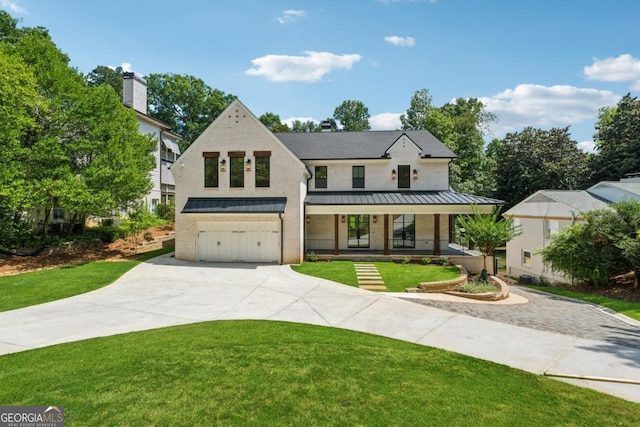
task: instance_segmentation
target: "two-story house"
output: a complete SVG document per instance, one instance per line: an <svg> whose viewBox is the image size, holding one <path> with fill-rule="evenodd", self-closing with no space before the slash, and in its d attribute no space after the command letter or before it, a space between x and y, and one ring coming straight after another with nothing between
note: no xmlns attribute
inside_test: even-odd
<svg viewBox="0 0 640 427"><path fill-rule="evenodd" d="M147 205L151 212L155 212L159 203L168 203L175 195L175 184L170 167L180 154L179 143L182 139L179 135L173 133L168 125L147 115L147 84L144 78L132 72L123 73L123 104L135 111L139 127L139 133L144 134L151 134L158 143L157 150L154 150L155 166L150 175L152 187L149 193L144 197L143 202Z"/></svg>
<svg viewBox="0 0 640 427"><path fill-rule="evenodd" d="M449 186L449 163L457 156L427 131L379 131L357 132L271 133L239 100L235 100L193 143L174 164L172 170L176 183L176 258L198 261L300 263L307 252L338 254L363 252L383 255L404 254L440 255L446 253L453 238L453 219L456 214L472 214L472 203L486 213L502 201L453 192Z"/></svg>

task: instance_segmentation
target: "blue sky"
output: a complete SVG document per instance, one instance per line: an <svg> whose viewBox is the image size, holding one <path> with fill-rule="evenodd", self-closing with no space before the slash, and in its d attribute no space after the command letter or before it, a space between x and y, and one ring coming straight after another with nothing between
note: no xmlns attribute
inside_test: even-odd
<svg viewBox="0 0 640 427"><path fill-rule="evenodd" d="M626 92L636 96L640 90L640 3L636 0L516 0L218 0L151 0L94 2L74 0L0 0L0 7L22 20L21 26L45 26L60 49L71 57L71 64L86 74L98 65L121 66L141 74L160 73L191 74L204 80L208 85L238 96L257 116L270 111L284 119L319 120L332 116L334 108L346 100L360 100L368 107L372 129L394 129L400 126L399 116L406 111L415 90L429 89L436 107L459 97L481 99L498 118L486 140L531 126L543 128L571 126L572 138L587 148L592 138L599 107L615 105Z"/></svg>

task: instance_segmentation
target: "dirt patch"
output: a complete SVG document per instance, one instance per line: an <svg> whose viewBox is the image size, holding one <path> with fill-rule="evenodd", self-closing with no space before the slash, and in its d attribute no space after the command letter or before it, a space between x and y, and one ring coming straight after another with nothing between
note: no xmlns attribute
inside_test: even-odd
<svg viewBox="0 0 640 427"><path fill-rule="evenodd" d="M113 261L122 261L136 259L134 238L118 239L112 243L99 245L93 248L72 250L64 253L50 254L40 254L32 256L20 256L0 254L0 277L33 271L76 265L92 261L102 260ZM144 236L145 232L149 232L153 238L157 238L169 235L174 232L173 225L167 225L149 228L138 235L138 244L145 242ZM138 247L137 254L142 253L146 251L144 247Z"/></svg>

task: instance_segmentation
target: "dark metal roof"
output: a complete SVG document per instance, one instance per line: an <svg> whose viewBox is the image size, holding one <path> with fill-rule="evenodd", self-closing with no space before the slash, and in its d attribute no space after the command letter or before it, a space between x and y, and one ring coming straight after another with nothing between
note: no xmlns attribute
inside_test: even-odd
<svg viewBox="0 0 640 427"><path fill-rule="evenodd" d="M305 204L310 205L394 205L398 204L413 205L467 205L471 204L484 205L501 205L506 202L500 200L454 192L449 190L443 191L419 191L391 192L387 191L381 192L349 191L327 192L309 192L305 199Z"/></svg>
<svg viewBox="0 0 640 427"><path fill-rule="evenodd" d="M387 150L391 146L404 134L411 139L422 152L422 156L433 158L456 158L455 154L441 142L427 131L403 131L375 131L353 132L306 132L276 133L275 136L282 141L300 160L341 159L362 159L383 158Z"/></svg>
<svg viewBox="0 0 640 427"><path fill-rule="evenodd" d="M183 208L182 213L275 213L284 213L286 205L286 198L281 198L189 198Z"/></svg>

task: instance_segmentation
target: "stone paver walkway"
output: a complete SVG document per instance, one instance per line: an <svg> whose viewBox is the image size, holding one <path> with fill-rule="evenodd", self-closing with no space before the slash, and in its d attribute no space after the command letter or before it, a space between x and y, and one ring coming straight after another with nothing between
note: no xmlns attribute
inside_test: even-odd
<svg viewBox="0 0 640 427"><path fill-rule="evenodd" d="M383 280L374 263L354 263L358 284L360 288L375 291L386 291L387 289Z"/></svg>
<svg viewBox="0 0 640 427"><path fill-rule="evenodd" d="M544 293L517 286L510 286L510 292L528 299L527 304L506 305L478 304L431 300L410 300L415 302L448 311L508 324L584 338L607 342L613 344L627 347L640 348L640 327L636 324L631 324L613 316L615 312L589 303Z"/></svg>

